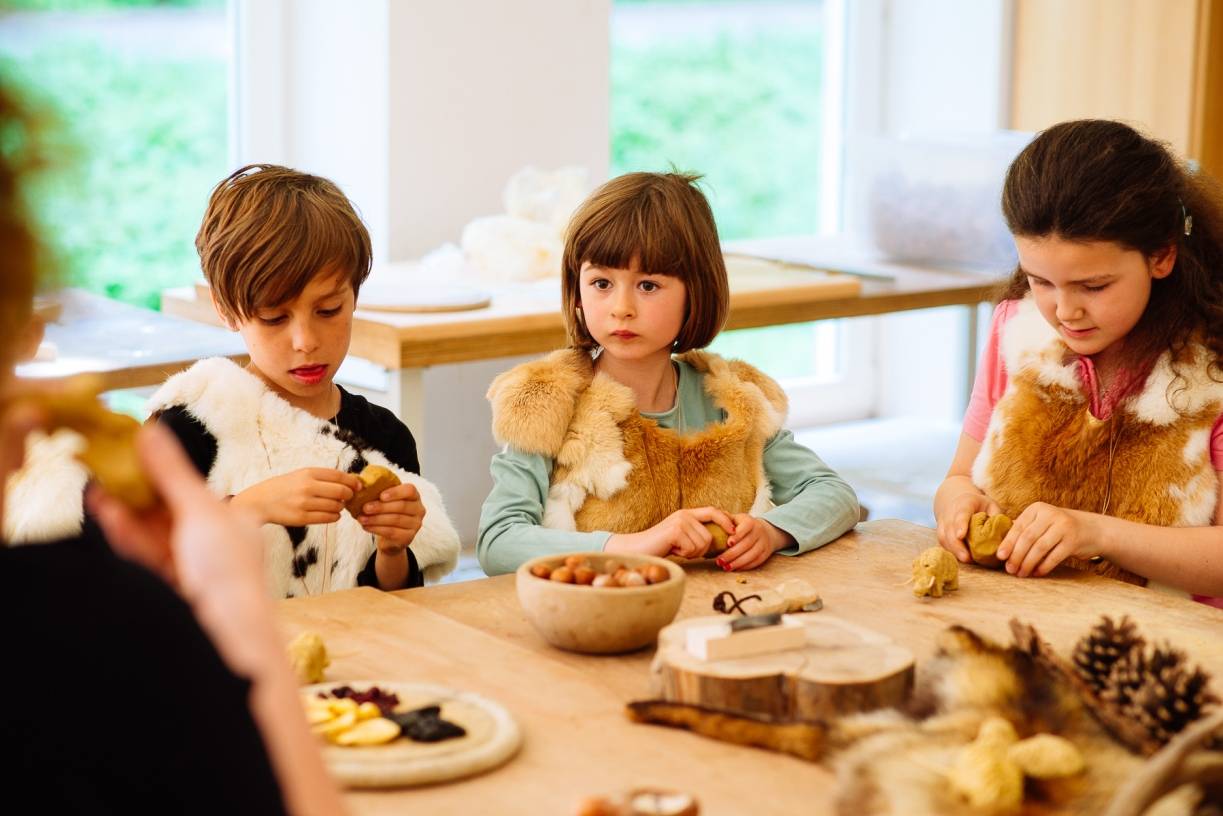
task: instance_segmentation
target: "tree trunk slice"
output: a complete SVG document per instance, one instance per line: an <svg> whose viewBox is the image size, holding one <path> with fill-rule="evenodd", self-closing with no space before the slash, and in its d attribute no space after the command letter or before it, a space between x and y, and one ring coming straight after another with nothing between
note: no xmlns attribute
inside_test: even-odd
<svg viewBox="0 0 1223 816"><path fill-rule="evenodd" d="M803 648L733 660L701 661L686 650L686 632L690 627L731 620L726 615L682 620L661 630L651 673L654 694L662 699L781 720L822 719L904 704L913 688L914 654L882 635L823 613L798 616L806 627L808 644Z"/></svg>

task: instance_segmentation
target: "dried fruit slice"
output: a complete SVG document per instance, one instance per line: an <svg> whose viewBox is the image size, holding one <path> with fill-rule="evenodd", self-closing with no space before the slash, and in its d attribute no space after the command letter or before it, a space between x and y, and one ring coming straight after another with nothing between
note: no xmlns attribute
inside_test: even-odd
<svg viewBox="0 0 1223 816"><path fill-rule="evenodd" d="M314 732L322 735L330 740L334 741L339 734L353 727L357 722L357 715L355 710L339 715L327 722L313 727Z"/></svg>
<svg viewBox="0 0 1223 816"><path fill-rule="evenodd" d="M377 717L359 722L353 727L336 735L333 741L338 745L345 746L365 746L385 744L399 737L401 733L400 727L394 722L381 717Z"/></svg>

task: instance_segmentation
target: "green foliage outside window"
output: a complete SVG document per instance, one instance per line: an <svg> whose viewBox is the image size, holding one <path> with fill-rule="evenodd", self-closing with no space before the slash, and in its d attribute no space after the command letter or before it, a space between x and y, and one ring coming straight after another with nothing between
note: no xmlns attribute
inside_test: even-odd
<svg viewBox="0 0 1223 816"><path fill-rule="evenodd" d="M31 49L0 55L0 73L15 80L29 102L46 113L53 166L34 195L35 206L60 267L63 282L135 304L158 308L160 289L187 283L199 273L193 241L210 187L223 177L228 166L227 67L223 61L203 57L181 58L127 53L78 37L54 36ZM112 3L43 3L39 6L101 7Z"/></svg>

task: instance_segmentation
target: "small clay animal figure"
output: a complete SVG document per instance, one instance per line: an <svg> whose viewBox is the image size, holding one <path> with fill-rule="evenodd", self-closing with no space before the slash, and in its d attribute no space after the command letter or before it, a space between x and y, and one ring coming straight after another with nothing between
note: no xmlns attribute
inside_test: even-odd
<svg viewBox="0 0 1223 816"><path fill-rule="evenodd" d="M932 547L922 552L913 563L914 594L918 597L929 595L936 597L942 597L944 590L950 591L958 589L958 562L950 552L940 547Z"/></svg>
<svg viewBox="0 0 1223 816"><path fill-rule="evenodd" d="M997 549L1013 525L1011 518L1004 514L990 515L984 512L978 512L971 517L967 539L971 557L976 564L991 568L999 567L1002 563L996 556Z"/></svg>

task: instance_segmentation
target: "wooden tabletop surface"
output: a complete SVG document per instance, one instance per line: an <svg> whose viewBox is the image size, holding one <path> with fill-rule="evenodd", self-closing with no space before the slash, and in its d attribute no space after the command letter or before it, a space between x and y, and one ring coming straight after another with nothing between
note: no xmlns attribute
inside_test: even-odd
<svg viewBox="0 0 1223 816"><path fill-rule="evenodd" d="M726 329L750 328L981 302L990 299L998 281L979 274L894 265L877 265L889 278L863 277L768 263L737 257L728 259L732 299ZM397 313L357 310L350 353L389 368L410 368L545 352L565 345L558 281L490 287L491 307L467 311L427 313ZM194 286L163 291L162 309L169 314L216 325L218 321L208 299Z"/></svg>
<svg viewBox="0 0 1223 816"><path fill-rule="evenodd" d="M524 813L569 813L581 797L647 784L687 790L700 798L703 814L830 813L835 780L821 767L757 750L725 745L681 732L627 723L622 704L648 695L651 650L618 656L587 656L557 651L541 640L520 613L511 576L384 594L365 589L282 603L281 612L289 635L308 627L322 633L334 657L329 680L389 679L437 682L480 693L502 702L519 720L525 732L524 752L505 767L475 779L419 790L354 794L349 801L355 814L389 812L400 808L432 813ZM690 565L681 617L709 614L713 596L726 588L738 594L794 577L809 579L823 595L825 611L886 634L916 652L919 672L943 628L956 622L1007 643L1012 616L1031 623L1063 653L1103 614L1132 616L1149 639L1172 641L1223 683L1223 610L1082 573L1062 569L1044 579L1022 579L974 567L961 567L960 589L940 599L915 598L906 582L915 554L936 543L933 530L898 521L869 522L818 551L797 558L775 557L759 570L740 575L724 573L711 564Z"/></svg>
<svg viewBox="0 0 1223 816"><path fill-rule="evenodd" d="M240 336L226 330L112 300L77 289L64 289L50 302L44 340L54 344L54 359L20 364L16 369L19 377L45 381L61 380L80 373L91 373L100 376L105 390L159 385L170 375L188 367L201 358L224 355L243 363L248 359Z"/></svg>

